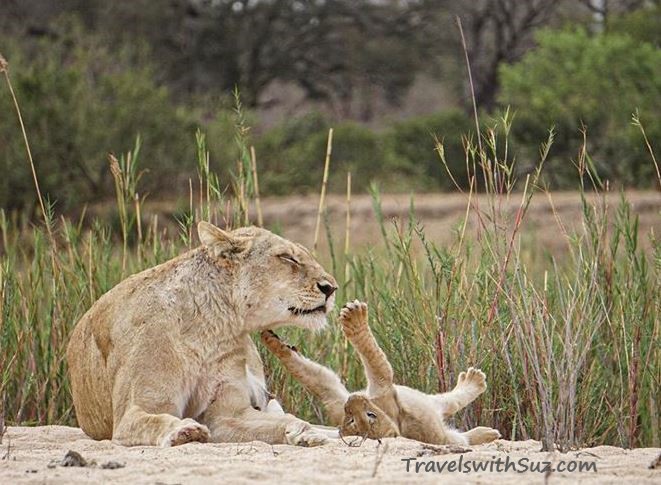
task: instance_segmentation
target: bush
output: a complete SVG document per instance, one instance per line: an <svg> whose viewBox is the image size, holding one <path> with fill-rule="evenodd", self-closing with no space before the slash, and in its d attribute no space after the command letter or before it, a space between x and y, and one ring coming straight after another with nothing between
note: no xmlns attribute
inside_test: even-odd
<svg viewBox="0 0 661 485"><path fill-rule="evenodd" d="M435 150L434 136L444 143L445 157L452 175L458 184L467 187L468 181L462 137L474 131L474 124L464 113L458 110L451 110L423 117L419 117L397 123L390 129L386 136L391 144L392 150L396 159L401 160L402 166L417 176L416 185L416 190L454 190L454 185Z"/></svg>
<svg viewBox="0 0 661 485"><path fill-rule="evenodd" d="M614 16L609 21L607 27L609 33L617 33L630 36L635 40L652 44L657 48L661 48L661 29L658 28L661 23L661 3L651 8L641 8L622 16Z"/></svg>
<svg viewBox="0 0 661 485"><path fill-rule="evenodd" d="M31 142L33 154L43 191L63 209L108 194L112 189L107 162L107 152L123 153L134 145L137 134L141 134L144 150L151 157L144 165L159 168L147 189L159 187L174 176L182 161L192 153L193 118L187 110L173 103L166 89L155 84L153 69L139 63L134 50L121 49L114 54L96 38L82 32L75 24L63 23L56 39L40 40L33 46L19 46L8 41L2 42L4 53L10 63L10 72ZM4 207L19 207L31 204L34 198L24 146L8 90L3 88L0 92L0 111L6 114L0 118L0 168L5 175L0 188L0 205Z"/></svg>
<svg viewBox="0 0 661 485"><path fill-rule="evenodd" d="M257 147L264 192L272 194L283 194L293 192L303 193L318 190L322 179L329 127L334 127L331 166L329 181L329 191L344 192L346 185L346 173L352 171L352 188L357 191L365 191L371 182L378 182L387 189L394 190L402 183L402 176L406 176L382 137L368 128L352 122L342 122L334 124L317 112L288 121L265 134L258 142Z"/></svg>
<svg viewBox="0 0 661 485"><path fill-rule="evenodd" d="M323 167L329 128L334 126L334 130L329 189L338 192L345 191L347 170L352 172L352 183L354 191L365 191L371 182L378 182L384 191L425 190L450 190L454 187L435 150L434 135L444 141L446 157L453 175L459 184L467 184L464 149L461 141L462 135L470 133L473 126L469 118L460 111L449 111L396 123L381 134L356 123L348 122L333 123L318 112L290 120L266 133L258 142L258 155L263 182L264 191L273 194L285 194L291 191L306 192L318 190L323 174Z"/></svg>
<svg viewBox="0 0 661 485"><path fill-rule="evenodd" d="M594 143L587 147L595 161L599 175L624 185L649 186L654 179L652 175L653 168L639 130L631 124L632 113L638 109L649 138L659 140L661 133L661 122L658 117L661 107L661 51L650 44L636 41L627 35L617 34L588 35L584 30L544 30L537 35L538 47L530 52L517 64L502 67L500 73L502 89L499 100L503 105L510 105L515 109L518 120L514 125L514 135L532 154L540 141L546 138L546 131L554 124L558 135L551 153L552 160L545 170L557 187L566 188L567 173L574 170L568 159L575 156L582 141L581 126L585 125ZM566 160L561 166L558 159Z"/></svg>

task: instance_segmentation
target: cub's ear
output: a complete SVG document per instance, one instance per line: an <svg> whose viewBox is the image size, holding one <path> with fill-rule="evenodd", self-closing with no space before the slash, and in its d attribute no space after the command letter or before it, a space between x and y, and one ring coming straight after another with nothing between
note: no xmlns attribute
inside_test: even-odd
<svg viewBox="0 0 661 485"><path fill-rule="evenodd" d="M238 254L247 251L252 245L252 238L241 237L233 236L230 232L224 231L216 226L204 221L198 222L198 236L202 244L211 250L215 256L228 256L232 254Z"/></svg>

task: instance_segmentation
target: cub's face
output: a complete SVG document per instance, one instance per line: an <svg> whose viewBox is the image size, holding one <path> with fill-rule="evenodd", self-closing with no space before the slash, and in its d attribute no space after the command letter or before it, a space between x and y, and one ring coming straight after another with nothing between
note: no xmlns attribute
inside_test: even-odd
<svg viewBox="0 0 661 485"><path fill-rule="evenodd" d="M237 286L234 293L235 306L241 309L242 315L251 330L273 329L285 325L292 325L309 329L318 329L325 325L327 315L333 308L337 283L303 246L289 241L266 230L254 227L241 228L227 233L208 223L200 223L198 230L202 242L219 262L233 268Z"/></svg>
<svg viewBox="0 0 661 485"><path fill-rule="evenodd" d="M357 436L366 437L372 439L379 439L389 437L395 437L400 435L397 425L380 407L364 395L358 393L350 395L345 404L344 409L345 416L339 430L341 436Z"/></svg>

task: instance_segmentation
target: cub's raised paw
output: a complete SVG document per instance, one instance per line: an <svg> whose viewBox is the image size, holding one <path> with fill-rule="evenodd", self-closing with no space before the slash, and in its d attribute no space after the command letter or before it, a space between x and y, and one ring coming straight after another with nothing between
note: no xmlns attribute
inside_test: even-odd
<svg viewBox="0 0 661 485"><path fill-rule="evenodd" d="M297 446L308 447L320 446L327 443L329 441L328 437L312 428L308 423L302 421L290 424L285 431L286 440L288 444Z"/></svg>
<svg viewBox="0 0 661 485"><path fill-rule="evenodd" d="M464 386L473 388L474 391L481 394L487 389L486 378L485 374L481 370L476 368L470 367L468 370L459 374L457 383L457 387L464 387Z"/></svg>
<svg viewBox="0 0 661 485"><path fill-rule="evenodd" d="M487 427L476 427L462 434L467 437L470 445L476 445L481 444L488 443L500 438L501 436L500 432L495 429Z"/></svg>
<svg viewBox="0 0 661 485"><path fill-rule="evenodd" d="M209 431L207 427L191 419L186 418L173 430L168 433L162 441L161 445L164 447L176 446L191 442L199 442L206 443L209 439Z"/></svg>
<svg viewBox="0 0 661 485"><path fill-rule="evenodd" d="M345 305L340 312L339 319L346 337L350 337L359 333L368 328L368 307L366 303L355 300Z"/></svg>
<svg viewBox="0 0 661 485"><path fill-rule="evenodd" d="M288 345L277 336L272 330L266 330L262 331L260 335L262 343L275 355L280 358L284 358L290 356L292 352L297 352L296 348Z"/></svg>

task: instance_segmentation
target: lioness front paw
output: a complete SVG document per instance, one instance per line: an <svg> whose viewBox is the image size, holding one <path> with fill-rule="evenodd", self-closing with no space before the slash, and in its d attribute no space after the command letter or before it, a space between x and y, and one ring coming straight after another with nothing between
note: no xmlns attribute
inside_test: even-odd
<svg viewBox="0 0 661 485"><path fill-rule="evenodd" d="M288 345L280 339L277 334L270 330L262 331L260 335L262 343L277 357L282 359L290 356L292 352L297 352L296 348Z"/></svg>
<svg viewBox="0 0 661 485"><path fill-rule="evenodd" d="M487 427L477 427L463 433L468 439L470 445L476 445L481 444L488 443L500 438L501 436L500 432L495 429Z"/></svg>
<svg viewBox="0 0 661 485"><path fill-rule="evenodd" d="M285 431L285 435L287 444L305 447L310 447L319 446L327 443L328 439L325 435L315 430L306 422L300 421L288 425Z"/></svg>
<svg viewBox="0 0 661 485"><path fill-rule="evenodd" d="M355 300L353 302L349 302L344 306L340 312L339 319L345 334L349 338L362 332L368 328L368 307L366 303Z"/></svg>
<svg viewBox="0 0 661 485"><path fill-rule="evenodd" d="M167 434L160 444L164 447L167 447L180 445L191 442L208 442L210 433L207 427L189 418L186 418L174 429Z"/></svg>
<svg viewBox="0 0 661 485"><path fill-rule="evenodd" d="M459 374L457 383L457 387L462 387L467 386L473 388L477 394L481 394L487 389L486 378L485 374L479 369L471 367L468 370Z"/></svg>

